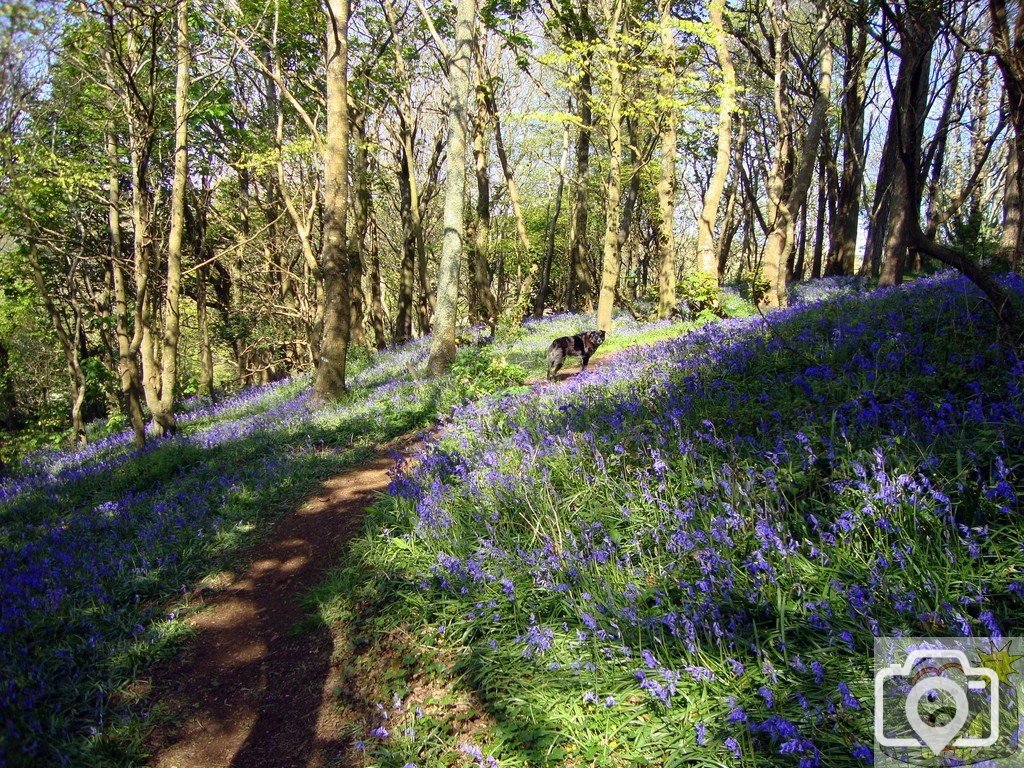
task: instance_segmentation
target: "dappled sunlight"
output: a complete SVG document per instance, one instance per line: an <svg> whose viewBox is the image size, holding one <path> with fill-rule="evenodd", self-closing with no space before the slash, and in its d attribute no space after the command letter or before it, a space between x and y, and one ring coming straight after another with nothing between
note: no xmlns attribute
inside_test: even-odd
<svg viewBox="0 0 1024 768"><path fill-rule="evenodd" d="M183 656L158 671L156 688L162 707L174 716L171 725L157 730L150 742L156 753L153 765L170 767L181 765L314 768L338 763L349 744L338 732L339 722L334 703L337 681L332 661L337 649L327 625L305 621L304 594L321 580L345 541L358 526L361 508L387 485L390 460L379 457L326 482L303 508L303 513L287 516L254 551L250 566L204 600L204 607L190 620L194 633Z"/></svg>

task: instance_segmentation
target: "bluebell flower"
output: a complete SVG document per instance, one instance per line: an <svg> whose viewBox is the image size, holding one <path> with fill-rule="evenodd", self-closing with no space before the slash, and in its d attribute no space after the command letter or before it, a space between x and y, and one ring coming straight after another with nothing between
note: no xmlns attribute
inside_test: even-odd
<svg viewBox="0 0 1024 768"><path fill-rule="evenodd" d="M730 736L724 740L724 744L733 754L737 758L741 758L741 749L739 743L734 737Z"/></svg>

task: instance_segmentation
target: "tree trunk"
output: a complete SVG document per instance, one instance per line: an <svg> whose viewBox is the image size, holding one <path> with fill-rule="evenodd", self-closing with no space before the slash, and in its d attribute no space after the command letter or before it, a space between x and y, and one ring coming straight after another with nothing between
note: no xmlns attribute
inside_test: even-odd
<svg viewBox="0 0 1024 768"><path fill-rule="evenodd" d="M354 176L355 182L353 220L348 240L349 262L349 283L351 295L350 342L358 347L364 345L365 337L363 329L365 306L365 299L362 288L363 268L362 254L368 226L371 197L369 163L365 125L365 112L359 111L353 116L352 125L356 132L355 163Z"/></svg>
<svg viewBox="0 0 1024 768"><path fill-rule="evenodd" d="M399 151L398 181L403 238L394 337L396 344L412 339L413 300L416 276L416 226L414 220L412 203L413 197L413 177L412 160L403 141Z"/></svg>
<svg viewBox="0 0 1024 768"><path fill-rule="evenodd" d="M1008 142L1009 157L1005 183L1003 206L1003 233L1000 243L1001 256L1018 271L1024 263L1024 14L1017 10L1011 33L1011 23L1005 0L989 0L993 45L999 54L997 61L1003 78L1007 109L1013 129L1013 136Z"/></svg>
<svg viewBox="0 0 1024 768"><path fill-rule="evenodd" d="M908 130L905 141L900 146L900 155L908 201L907 229L909 242L928 256L959 270L975 284L987 298L1001 326L1008 331L1010 344L1019 345L1024 339L1024 320L1018 300L966 254L928 239L922 230L919 215L922 199L921 150L922 132ZM893 92L893 111L908 120L913 119L918 104L927 101L929 52L934 41L938 25L937 12L931 7L913 2L907 9L904 26L906 33L901 43L904 59L911 68L908 74L906 90Z"/></svg>
<svg viewBox="0 0 1024 768"><path fill-rule="evenodd" d="M911 144L920 145L928 108L928 82L932 52L939 26L939 17L937 12L913 1L907 7L902 19L900 49L900 67L893 96L895 104L901 104L901 110L893 109L891 121L894 125L889 133L896 147L897 156L905 160L906 147ZM889 213L880 268L879 286L897 285L901 282L911 238L911 221L918 221L918 209L911 209L911 201L905 168L897 167L889 191ZM915 78L923 78L923 82L915 82ZM920 162L919 153L915 159Z"/></svg>
<svg viewBox="0 0 1024 768"><path fill-rule="evenodd" d="M697 269L703 273L719 275L719 271L715 263L714 230L720 202L729 170L731 154L732 115L735 109L736 75L728 47L728 38L725 31L723 15L726 0L712 0L709 6L710 19L715 37L715 46L723 80L720 101L717 134L717 151L715 167L704 198L702 211L698 223L697 248Z"/></svg>
<svg viewBox="0 0 1024 768"><path fill-rule="evenodd" d="M836 219L831 223L829 252L825 270L825 276L854 274L864 168L864 119L866 90L864 74L867 38L867 23L861 18L846 19L844 27L845 68L844 73L844 96L840 130L843 142L843 164L836 205Z"/></svg>
<svg viewBox="0 0 1024 768"><path fill-rule="evenodd" d="M763 259L765 277L771 284L766 296L768 306L785 306L787 302L787 263L794 239L796 221L806 202L806 195L817 159L819 142L826 118L830 100L832 61L831 46L824 32L828 22L828 10L822 7L818 31L823 43L816 100L796 165L789 194L783 196L786 180L785 169L790 139L783 139L776 160L777 167L772 182L772 198L774 202L773 227L768 236ZM776 106L780 125L785 133L790 123L790 109L785 59L777 61L776 86ZM788 55L789 44L781 42L789 37L788 0L781 0L779 4L779 42L777 46L780 56Z"/></svg>
<svg viewBox="0 0 1024 768"><path fill-rule="evenodd" d="M569 269L566 302L570 310L589 312L593 310L593 283L588 263L588 239L587 234L589 211L587 188L592 124L592 110L591 106L592 88L591 66L593 61L592 54L588 52L582 64L578 96L580 127L575 149L575 191L569 237Z"/></svg>
<svg viewBox="0 0 1024 768"><path fill-rule="evenodd" d="M819 160L817 206L815 222L815 232L812 255L811 278L820 278L824 249L825 229L828 189L827 165L828 160L824 142ZM803 279L803 274L801 270L801 279Z"/></svg>
<svg viewBox="0 0 1024 768"><path fill-rule="evenodd" d="M10 430L18 427L20 420L15 392L9 366L9 353L1 338L0 341L0 428ZM0 456L0 468L2 468L2 456Z"/></svg>
<svg viewBox="0 0 1024 768"><path fill-rule="evenodd" d="M188 96L190 81L189 0L177 0L177 20L174 163L170 207L170 226L167 254L167 273L164 309L164 325L160 366L160 390L158 408L153 411L153 426L156 437L173 435L176 430L174 400L177 381L177 352L180 335L179 303L181 284L182 247L185 224L185 194L188 177L188 127L189 107Z"/></svg>
<svg viewBox="0 0 1024 768"><path fill-rule="evenodd" d="M621 214L617 234L617 247L620 253L626 248L632 229L636 206L640 198L641 178L641 165L647 162L653 152L653 143L648 143L645 147L643 153L638 153L636 148L640 145L637 129L638 121L630 119L625 120L629 137L628 146L630 174L625 196L620 199ZM627 266L627 274L631 266L631 262Z"/></svg>
<svg viewBox="0 0 1024 768"><path fill-rule="evenodd" d="M611 5L606 14L608 21L606 40L608 45L607 60L609 82L607 132L609 155L609 167L605 185L605 228L601 280L597 316L597 329L607 332L612 331L612 316L619 277L620 261L618 234L619 227L622 151L621 125L623 84L619 65L618 34L623 0L605 0Z"/></svg>
<svg viewBox="0 0 1024 768"><path fill-rule="evenodd" d="M955 41L954 46L953 62L949 69L949 80L945 100L934 130L934 138L928 153L930 157L930 164L926 160L925 165L930 165L929 176L924 195L924 202L926 213L925 235L933 240L940 224L940 203L939 196L943 170L947 153L947 146L951 129L951 119L958 91L959 81L963 70L964 46L960 41ZM980 82L975 86L980 88Z"/></svg>
<svg viewBox="0 0 1024 768"><path fill-rule="evenodd" d="M428 257L422 223L422 219L417 215L418 222L416 230L416 317L419 336L424 336L430 334L432 326L431 317L432 310L430 288L428 280Z"/></svg>
<svg viewBox="0 0 1024 768"><path fill-rule="evenodd" d="M144 140L137 133L133 136L131 149L132 193L132 208L136 293L136 331L132 341L142 358L141 383L146 403L152 414L159 410L159 373L155 347L156 321L153 305L156 301L150 286L149 274L154 261L154 251L152 209L152 197L149 186L148 174L149 156Z"/></svg>
<svg viewBox="0 0 1024 768"><path fill-rule="evenodd" d="M208 267L203 265L198 271L197 304L197 321L200 347L199 351L200 365L200 392L213 401L215 398L213 357L209 326L207 293Z"/></svg>
<svg viewBox="0 0 1024 768"><path fill-rule="evenodd" d="M370 241L369 253L370 259L369 287L370 291L370 320L374 333L374 344L376 349L380 350L385 348L387 342L385 330L387 326L387 319L382 294L379 251L379 236L375 212L372 206L369 213Z"/></svg>
<svg viewBox="0 0 1024 768"><path fill-rule="evenodd" d="M876 179L874 198L871 206L864 259L860 271L861 275L880 275L882 256L890 214L892 190L896 176L902 172L895 135L895 121L891 120L883 150Z"/></svg>
<svg viewBox="0 0 1024 768"><path fill-rule="evenodd" d="M490 284L489 253L491 221L490 202L490 183L488 157L488 140L487 109L483 93L479 93L479 105L473 124L473 143L474 169L477 189L475 234L470 252L472 280L470 313L472 322L482 321L487 324L493 334L498 318L498 306Z"/></svg>
<svg viewBox="0 0 1024 768"><path fill-rule="evenodd" d="M661 173L657 189L659 202L660 214L658 233L659 267L659 298L658 313L661 318L669 318L676 305L675 245L676 139L676 58L677 54L670 0L659 0L659 32L663 70L659 82L659 98L663 106L661 133ZM725 153L727 170L729 150L727 145ZM698 268L701 269L700 250L698 246ZM714 4L724 4L724 0L715 0Z"/></svg>
<svg viewBox="0 0 1024 768"><path fill-rule="evenodd" d="M565 178L569 151L569 132L568 125L565 125L563 131L563 147L559 167L552 214L549 221L545 254L541 277L541 282L534 308L534 316L538 318L542 317L550 282L550 274L553 260L558 220L561 212Z"/></svg>
<svg viewBox="0 0 1024 768"><path fill-rule="evenodd" d="M809 206L805 204L800 214L796 249L791 250L787 267L787 282L802 280L805 267L808 225L808 210Z"/></svg>
<svg viewBox="0 0 1024 768"><path fill-rule="evenodd" d="M348 256L345 234L348 200L348 178L349 122L347 98L349 0L330 0L327 4L326 89L327 121L324 151L324 215L321 259L324 296L324 324L319 363L314 384L314 395L321 400L338 399L345 391L345 374L351 315L348 279Z"/></svg>
<svg viewBox="0 0 1024 768"><path fill-rule="evenodd" d="M145 443L145 420L142 410L137 358L137 348L133 348L128 309L128 301L124 275L122 240L120 221L120 176L117 152L116 134L111 125L105 133L105 144L106 156L109 167L108 188L108 220L109 256L111 263L115 324L118 353L117 370L120 387L122 408L132 427L136 448L142 448Z"/></svg>
<svg viewBox="0 0 1024 768"><path fill-rule="evenodd" d="M772 166L768 183L769 217L772 227L767 240L762 261L762 276L769 283L764 300L768 306L785 306L785 248L791 237L792 214L787 205L788 190L791 186L791 175L790 162L793 127L791 123L791 97L789 85L790 13L789 0L776 0L773 21L775 32L775 56L774 89L775 109L778 127Z"/></svg>
<svg viewBox="0 0 1024 768"><path fill-rule="evenodd" d="M464 248L464 201L466 182L466 140L471 58L475 41L476 0L459 0L457 14L455 44L449 71L450 96L449 111L449 136L447 148L447 174L443 224L444 228L441 258L438 275L438 285L432 325L433 329L428 365L429 371L436 376L448 370L456 355L456 332L459 274Z"/></svg>
<svg viewBox="0 0 1024 768"><path fill-rule="evenodd" d="M493 88L495 77L486 71L486 63L481 57L480 63L481 75L481 89L488 112L488 116L494 128L495 148L506 184L513 212L518 238L527 260L528 270L524 280L521 284L518 295L520 307L524 312L533 289L538 266L533 262L532 245L526 226L519 190L508 157L503 137L500 115L498 111Z"/></svg>
<svg viewBox="0 0 1024 768"><path fill-rule="evenodd" d="M71 300L73 316L70 328L66 327L64 319L56 305L45 280L44 273L34 246L29 249L28 255L34 281L39 294L64 354L68 372L71 398L71 414L72 430L76 444L86 445L86 436L82 409L86 392L86 380L80 364L81 360L78 339L81 329L82 318L75 299Z"/></svg>
<svg viewBox="0 0 1024 768"><path fill-rule="evenodd" d="M1011 139L1007 142L1008 150L1008 160L1004 187L1002 221L1002 234L1000 240L1000 251L1004 259L1016 270L1021 267L1021 255L1024 251L1024 224L1021 219L1024 214L1024 188L1022 175L1019 171L1021 161L1024 157L1024 133L1015 128Z"/></svg>

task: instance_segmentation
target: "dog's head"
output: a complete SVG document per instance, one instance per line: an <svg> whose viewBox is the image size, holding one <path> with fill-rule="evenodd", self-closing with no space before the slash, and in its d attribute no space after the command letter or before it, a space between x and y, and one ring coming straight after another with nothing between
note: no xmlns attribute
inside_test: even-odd
<svg viewBox="0 0 1024 768"><path fill-rule="evenodd" d="M605 331L601 330L596 330L587 332L586 336L592 348L596 348L602 344L605 339L606 335Z"/></svg>

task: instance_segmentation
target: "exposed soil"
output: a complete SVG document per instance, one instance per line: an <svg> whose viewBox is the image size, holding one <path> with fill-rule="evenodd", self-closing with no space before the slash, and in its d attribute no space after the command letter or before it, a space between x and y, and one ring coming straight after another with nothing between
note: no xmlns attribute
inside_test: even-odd
<svg viewBox="0 0 1024 768"><path fill-rule="evenodd" d="M301 508L283 517L266 540L252 549L245 572L228 574L190 622L196 632L184 652L155 675L154 696L171 714L169 724L156 730L150 739L153 768L323 768L344 765L346 746L333 694L339 680L330 630L305 625L299 633L294 630L304 617L303 599L338 561L343 546L358 530L364 511L388 485L394 450L406 456L419 445L409 438L381 451L377 457L330 479Z"/></svg>
<svg viewBox="0 0 1024 768"><path fill-rule="evenodd" d="M301 508L283 517L265 541L252 549L245 572L226 574L190 622L195 632L184 652L155 674L153 696L170 714L169 722L150 735L151 768L327 768L345 765L349 746L336 693L345 659L336 658L329 628L307 626L294 631L304 617L303 600L337 563L344 545L358 532L364 511L387 486L394 463L393 452L409 456L421 443L408 438L381 450L377 457L331 478ZM554 377L559 381L578 374L578 368L571 366ZM591 359L590 367L601 367L611 355Z"/></svg>

